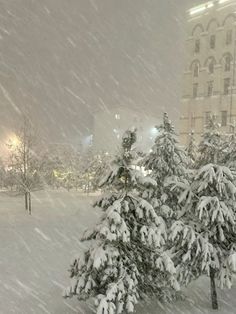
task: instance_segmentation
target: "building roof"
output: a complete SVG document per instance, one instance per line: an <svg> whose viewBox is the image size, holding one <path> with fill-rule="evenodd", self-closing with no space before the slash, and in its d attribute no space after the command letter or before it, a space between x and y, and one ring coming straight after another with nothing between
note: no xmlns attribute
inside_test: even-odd
<svg viewBox="0 0 236 314"><path fill-rule="evenodd" d="M186 12L191 16L193 16L204 13L205 12L208 10L217 6L223 6L227 5L227 6L231 4L236 4L236 1L234 0L211 0L213 1L208 1L197 6L193 7Z"/></svg>

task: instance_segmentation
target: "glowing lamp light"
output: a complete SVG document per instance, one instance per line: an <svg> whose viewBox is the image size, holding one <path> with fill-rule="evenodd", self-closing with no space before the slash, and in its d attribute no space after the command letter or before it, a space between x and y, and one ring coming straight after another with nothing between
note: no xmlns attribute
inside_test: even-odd
<svg viewBox="0 0 236 314"><path fill-rule="evenodd" d="M158 134L158 129L156 127L152 127L154 128L151 128L150 132L152 136L154 136Z"/></svg>
<svg viewBox="0 0 236 314"><path fill-rule="evenodd" d="M19 137L18 137L14 134L12 135L8 138L8 142L10 146L14 149L18 147L20 145L20 141Z"/></svg>

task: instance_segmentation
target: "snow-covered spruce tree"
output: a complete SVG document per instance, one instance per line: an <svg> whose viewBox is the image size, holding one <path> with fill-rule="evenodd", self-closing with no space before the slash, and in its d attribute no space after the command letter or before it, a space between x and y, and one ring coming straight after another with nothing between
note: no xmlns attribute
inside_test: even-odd
<svg viewBox="0 0 236 314"><path fill-rule="evenodd" d="M179 221L174 222L171 229L171 238L173 242L173 251L175 263L179 265L180 282L188 284L192 280L197 278L202 275L209 275L211 286L212 305L213 309L218 309L218 304L215 280L218 279L221 289L225 286L230 288L232 284L232 276L236 269L236 230L235 226L236 210L235 195L236 197L236 187L234 183L234 176L231 170L227 167L221 164L222 158L222 140L218 132L214 132L215 126L215 118L210 120L200 145L200 149L201 153L199 167L196 172L192 177L190 184L186 186L183 182L173 183L173 188L179 192L179 203L183 206L184 210L183 214Z"/></svg>
<svg viewBox="0 0 236 314"><path fill-rule="evenodd" d="M197 159L197 154L198 148L195 140L194 131L190 131L192 132L189 135L189 137L188 144L185 151L189 159L189 166L190 168L194 168L196 159Z"/></svg>
<svg viewBox="0 0 236 314"><path fill-rule="evenodd" d="M136 140L136 133L128 130L124 135L122 141L122 149L112 163L111 171L106 176L103 181L103 185L109 186L111 191L96 202L96 205L104 211L99 224L92 230L85 233L83 240L92 240L90 247L86 252L74 261L71 267L71 286L66 289L65 296L69 297L76 295L81 299L95 298L97 314L129 313L134 311L134 307L140 298L149 295L154 295L164 299L170 288L178 290L178 284L175 278L175 269L172 261L162 248L166 238L166 231L164 221L155 212L152 206L141 196L144 189L151 186L156 187L156 182L150 178L146 177L132 167L134 153L132 146Z"/></svg>
<svg viewBox="0 0 236 314"><path fill-rule="evenodd" d="M111 157L108 152L102 152L104 151L100 152L96 155L96 161L94 169L95 169L94 174L93 180L92 181L92 185L94 190L98 190L100 187L101 180L104 176L109 168L111 161Z"/></svg>
<svg viewBox="0 0 236 314"><path fill-rule="evenodd" d="M202 139L199 145L198 152L198 157L196 161L196 165L198 168L209 163L217 161L217 163L223 163L225 155L224 150L224 137L220 130L220 125L217 121L217 117L214 115L209 118L205 127L205 130L202 136Z"/></svg>
<svg viewBox="0 0 236 314"><path fill-rule="evenodd" d="M173 181L174 180L178 181L187 175L187 170L186 172L188 161L185 152L178 146L178 142L174 127L168 117L167 113L164 113L163 118L163 123L159 126L157 126L158 132L155 142L149 154L144 159L143 163L145 170L150 171L150 176L157 182L157 186L144 192L144 197L150 201L157 213L163 217L166 222L170 222L177 214L178 210L180 210L176 197L167 184L169 180Z"/></svg>
<svg viewBox="0 0 236 314"><path fill-rule="evenodd" d="M231 133L225 136L225 139L223 143L224 161L223 160L224 164L231 168L236 169L236 123L235 121L230 125Z"/></svg>

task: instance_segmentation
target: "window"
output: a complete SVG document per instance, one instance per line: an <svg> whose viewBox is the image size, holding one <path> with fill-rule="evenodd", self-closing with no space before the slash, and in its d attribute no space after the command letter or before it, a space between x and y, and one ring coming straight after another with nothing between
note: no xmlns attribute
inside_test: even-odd
<svg viewBox="0 0 236 314"><path fill-rule="evenodd" d="M198 83L194 83L196 84L193 84L193 98L196 98L198 93Z"/></svg>
<svg viewBox="0 0 236 314"><path fill-rule="evenodd" d="M230 82L230 78L225 78L224 81L224 95L228 95L229 93Z"/></svg>
<svg viewBox="0 0 236 314"><path fill-rule="evenodd" d="M199 75L199 64L197 63L195 63L194 68L193 76L196 77L200 76Z"/></svg>
<svg viewBox="0 0 236 314"><path fill-rule="evenodd" d="M209 111L207 112L205 112L205 125L208 125L210 121L211 116L211 112Z"/></svg>
<svg viewBox="0 0 236 314"><path fill-rule="evenodd" d="M221 111L221 126L227 126L227 111Z"/></svg>
<svg viewBox="0 0 236 314"><path fill-rule="evenodd" d="M210 38L210 48L213 49L215 48L216 38L216 36L215 35L211 35Z"/></svg>
<svg viewBox="0 0 236 314"><path fill-rule="evenodd" d="M226 45L230 45L232 42L232 30L227 30L226 35Z"/></svg>
<svg viewBox="0 0 236 314"><path fill-rule="evenodd" d="M200 39L197 39L195 42L195 47L194 51L195 53L199 53L200 51Z"/></svg>
<svg viewBox="0 0 236 314"><path fill-rule="evenodd" d="M208 68L209 74L213 74L214 72L214 60L211 60L208 65Z"/></svg>
<svg viewBox="0 0 236 314"><path fill-rule="evenodd" d="M194 129L195 129L195 120L196 120L194 116L192 114L191 121L191 128Z"/></svg>
<svg viewBox="0 0 236 314"><path fill-rule="evenodd" d="M213 81L208 81L207 84L207 96L209 97L213 95Z"/></svg>
<svg viewBox="0 0 236 314"><path fill-rule="evenodd" d="M224 67L225 72L226 72L230 71L231 63L231 59L230 55L227 55L225 58L225 69Z"/></svg>

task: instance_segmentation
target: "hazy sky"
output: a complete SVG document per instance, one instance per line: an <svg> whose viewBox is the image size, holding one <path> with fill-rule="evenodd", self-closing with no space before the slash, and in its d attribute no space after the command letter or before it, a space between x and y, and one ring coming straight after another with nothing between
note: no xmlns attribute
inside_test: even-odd
<svg viewBox="0 0 236 314"><path fill-rule="evenodd" d="M185 16L186 9L202 1L178 0L0 0L0 114L1 118L0 139L4 138L6 133L20 122L21 110L28 110L43 135L51 141L77 141L80 133L89 133L92 122L92 114L105 106L109 108L115 105L122 106L143 107L152 115L157 115L164 110L169 111L172 118L177 119L179 112L179 106L182 84L182 76L184 60Z"/></svg>

